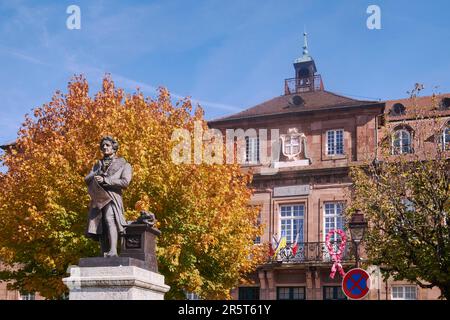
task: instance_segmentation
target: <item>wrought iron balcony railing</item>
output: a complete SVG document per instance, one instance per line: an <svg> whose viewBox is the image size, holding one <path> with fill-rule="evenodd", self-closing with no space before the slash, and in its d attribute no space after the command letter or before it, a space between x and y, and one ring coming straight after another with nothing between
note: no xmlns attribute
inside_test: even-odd
<svg viewBox="0 0 450 320"><path fill-rule="evenodd" d="M304 242L298 244L297 252L294 256L293 252L293 248L289 245L279 251L276 257L270 257L268 262L280 262L303 263L311 263L309 262L324 263L333 262L329 253L325 242ZM355 248L353 243L349 241L345 245L341 259L342 262L355 262ZM340 241L332 243L332 244L336 252L340 244Z"/></svg>
<svg viewBox="0 0 450 320"><path fill-rule="evenodd" d="M321 76L322 75L318 74L308 78L295 78L285 79L285 95L304 92L315 91L323 90L324 88Z"/></svg>

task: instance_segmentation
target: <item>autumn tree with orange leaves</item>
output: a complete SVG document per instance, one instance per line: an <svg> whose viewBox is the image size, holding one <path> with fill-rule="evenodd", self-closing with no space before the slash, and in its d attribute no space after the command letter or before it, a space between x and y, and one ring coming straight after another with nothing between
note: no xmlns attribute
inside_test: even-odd
<svg viewBox="0 0 450 320"><path fill-rule="evenodd" d="M84 237L89 199L84 179L95 160L100 158L99 139L105 135L114 136L120 144L118 155L123 157L133 166L133 181L124 194L124 204L127 221L136 218L140 209L146 209L155 213L162 233L158 240L157 252L159 268L171 288L165 298L184 298L184 292L194 292L206 299L229 298L229 290L255 268L259 261L260 250L253 245L253 239L262 231L256 225L257 209L247 206L252 192L248 187L252 176L239 170L239 164L175 164L170 157L175 143L171 138L174 130L180 128L193 132L194 122L199 120L206 129L201 107L193 111L189 99L180 100L174 107L168 90L160 89L156 99L145 98L139 90L132 95L116 88L110 77L104 77L102 90L91 97L88 92L88 83L81 75L69 82L67 95L57 91L49 103L34 109L34 116L27 116L19 132L15 147L1 157L1 162L9 170L0 176L0 259L7 268L0 273L0 279L11 281L10 287L26 292L38 292L46 298L56 298L68 290L61 281L66 275L67 266L78 263L78 258L99 255L98 243Z"/></svg>

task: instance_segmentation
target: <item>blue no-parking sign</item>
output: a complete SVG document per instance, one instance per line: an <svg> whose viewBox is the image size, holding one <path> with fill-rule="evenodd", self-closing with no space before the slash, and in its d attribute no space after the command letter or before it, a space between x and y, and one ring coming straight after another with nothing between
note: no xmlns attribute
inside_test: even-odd
<svg viewBox="0 0 450 320"><path fill-rule="evenodd" d="M368 273L364 269L355 268L347 272L344 277L342 283L342 289L344 293L348 298L353 299L362 299L368 294L369 290L370 278Z"/></svg>

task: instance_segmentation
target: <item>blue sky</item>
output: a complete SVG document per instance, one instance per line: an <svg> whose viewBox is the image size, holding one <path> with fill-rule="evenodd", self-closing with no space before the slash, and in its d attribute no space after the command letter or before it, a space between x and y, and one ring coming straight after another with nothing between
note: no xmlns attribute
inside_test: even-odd
<svg viewBox="0 0 450 320"><path fill-rule="evenodd" d="M207 120L236 112L283 93L283 79L293 77L293 60L301 55L302 33L305 27L308 33L309 51L314 58L327 90L364 99L392 99L406 97L406 91L412 89L415 82L425 83L427 95L437 86L436 92L450 92L450 23L448 23L449 1L317 1L208 0L202 1L32 1L0 0L0 143L13 140L25 113L49 100L56 89L64 91L73 74L84 73L91 86L91 92L97 91L105 72L111 73L117 85L132 93L138 85L146 95L154 96L156 86L165 86L176 96L190 96L204 107ZM376 3L381 9L381 30L370 30L366 28L367 6ZM81 8L81 30L68 30L66 8L73 3Z"/></svg>

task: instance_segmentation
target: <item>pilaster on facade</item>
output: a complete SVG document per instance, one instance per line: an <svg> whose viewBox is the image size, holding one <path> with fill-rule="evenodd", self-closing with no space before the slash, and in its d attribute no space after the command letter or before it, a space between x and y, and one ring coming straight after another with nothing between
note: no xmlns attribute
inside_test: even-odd
<svg viewBox="0 0 450 320"><path fill-rule="evenodd" d="M265 300L269 300L268 287L267 281L266 274L267 271L263 270L259 270L258 272L258 276L260 285L260 299Z"/></svg>
<svg viewBox="0 0 450 320"><path fill-rule="evenodd" d="M322 288L320 276L320 272L316 270L315 270L313 274L314 274L314 281L315 287L314 285L315 291L315 300L322 300L322 295L321 288Z"/></svg>
<svg viewBox="0 0 450 320"><path fill-rule="evenodd" d="M266 273L267 282L268 284L267 289L268 293L267 296L269 300L275 300L277 299L277 295L275 283L274 274L273 270L268 270Z"/></svg>
<svg viewBox="0 0 450 320"><path fill-rule="evenodd" d="M307 271L306 272L306 295L307 297L311 297L314 296L314 292L313 277L313 272L309 270Z"/></svg>

